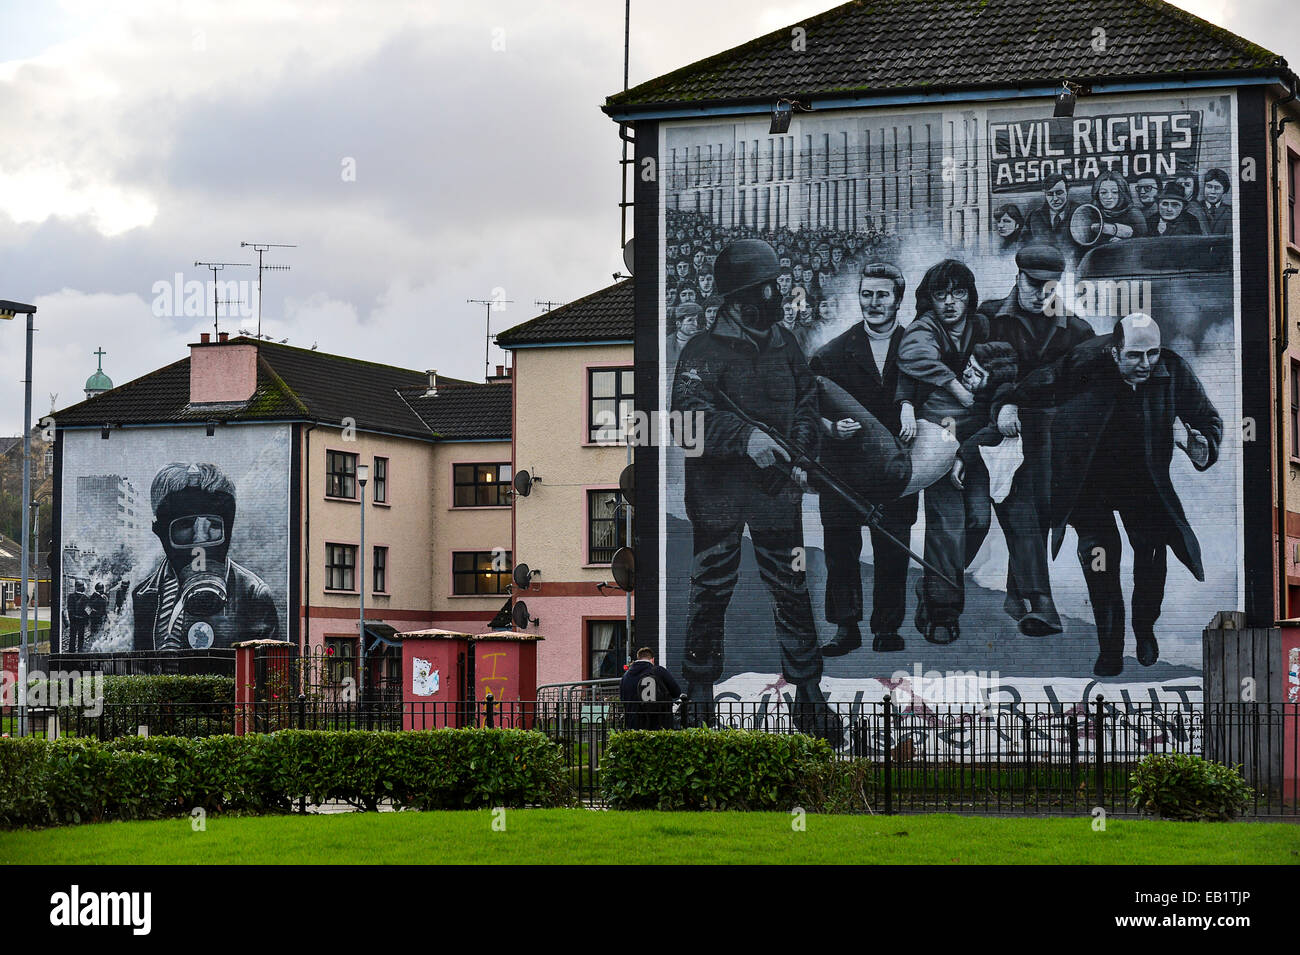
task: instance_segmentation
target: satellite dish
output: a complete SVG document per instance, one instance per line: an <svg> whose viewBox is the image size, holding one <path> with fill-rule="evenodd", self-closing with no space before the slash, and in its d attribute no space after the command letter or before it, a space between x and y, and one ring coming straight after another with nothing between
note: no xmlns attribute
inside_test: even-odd
<svg viewBox="0 0 1300 955"><path fill-rule="evenodd" d="M634 238L629 238L623 249L623 259L628 275L635 275L634 262Z"/></svg>
<svg viewBox="0 0 1300 955"><path fill-rule="evenodd" d="M533 478L527 470L521 470L516 475L513 482L514 489L519 496L526 497L530 494L533 482Z"/></svg>
<svg viewBox="0 0 1300 955"><path fill-rule="evenodd" d="M1096 244L1102 236L1102 229L1104 222L1101 211L1096 205L1086 204L1078 207L1072 215L1069 224L1069 229L1072 239L1081 246L1091 246Z"/></svg>
<svg viewBox="0 0 1300 955"><path fill-rule="evenodd" d="M611 572L617 585L623 590L630 593L634 590L635 562L634 551L629 547L621 547L615 553L611 561Z"/></svg>
<svg viewBox="0 0 1300 955"><path fill-rule="evenodd" d="M624 499L630 503L634 503L634 464L628 464L623 470L620 475L619 482L619 487Z"/></svg>
<svg viewBox="0 0 1300 955"><path fill-rule="evenodd" d="M526 603L522 601L516 601L511 612L512 621L516 628L521 629L527 629L531 621Z"/></svg>
<svg viewBox="0 0 1300 955"><path fill-rule="evenodd" d="M527 589L532 575L530 568L526 563L518 563L513 569L512 577L515 588Z"/></svg>

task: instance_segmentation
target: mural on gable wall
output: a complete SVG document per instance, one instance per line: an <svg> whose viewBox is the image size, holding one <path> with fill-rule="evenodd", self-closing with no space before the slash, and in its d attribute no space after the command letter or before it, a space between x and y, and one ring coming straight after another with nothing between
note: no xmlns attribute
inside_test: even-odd
<svg viewBox="0 0 1300 955"><path fill-rule="evenodd" d="M60 647L63 652L88 653L140 650L206 650L252 639L288 639L287 625L290 439L288 426L224 428L210 439L201 428L117 429L104 441L97 430L70 430L63 432Z"/></svg>
<svg viewBox="0 0 1300 955"><path fill-rule="evenodd" d="M681 440L660 457L660 652L696 699L874 701L920 674L977 673L994 700L1078 701L1104 690L1111 699L1199 700L1202 629L1215 611L1242 606L1240 393L1234 208L1236 156L1234 99L1218 95L1080 99L1074 118L1052 118L1050 105L796 114L787 135L768 135L768 121L664 123L660 131L661 281L659 406L702 423L702 444Z"/></svg>

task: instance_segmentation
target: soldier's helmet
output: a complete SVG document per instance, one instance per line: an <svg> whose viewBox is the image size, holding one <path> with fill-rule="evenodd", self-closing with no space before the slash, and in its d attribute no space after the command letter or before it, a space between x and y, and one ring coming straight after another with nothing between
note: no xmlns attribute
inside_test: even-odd
<svg viewBox="0 0 1300 955"><path fill-rule="evenodd" d="M713 269L716 293L727 300L739 300L747 292L767 283L774 283L780 271L779 259L771 246L760 239L739 239L728 244L717 255Z"/></svg>

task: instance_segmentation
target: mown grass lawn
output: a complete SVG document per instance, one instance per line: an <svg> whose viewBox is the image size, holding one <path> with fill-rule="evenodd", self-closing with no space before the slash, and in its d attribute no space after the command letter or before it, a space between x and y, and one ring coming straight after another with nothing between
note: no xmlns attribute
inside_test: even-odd
<svg viewBox="0 0 1300 955"><path fill-rule="evenodd" d="M1076 864L1300 864L1300 826L1282 823L1197 824L1111 818L1104 833L1093 831L1091 817L1038 819L946 816L806 816L806 831L793 831L791 815L780 813L627 813L580 810L509 810L503 811L504 832L493 830L494 814L488 811L359 814L241 818L210 816L202 833L193 831L190 819L91 825L44 830L0 833L0 864L162 864L531 863L588 864L611 863L833 863L951 864L997 863Z"/></svg>
<svg viewBox="0 0 1300 955"><path fill-rule="evenodd" d="M18 647L21 635L21 617L0 616L0 647ZM35 640L37 644L48 643L50 624L47 619L41 619L38 631L34 619L29 610L29 640L32 640L32 632L36 631Z"/></svg>

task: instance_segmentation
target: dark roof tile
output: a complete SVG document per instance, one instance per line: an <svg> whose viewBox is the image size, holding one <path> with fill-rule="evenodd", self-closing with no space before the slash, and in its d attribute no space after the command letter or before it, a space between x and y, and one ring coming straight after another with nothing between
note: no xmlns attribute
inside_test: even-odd
<svg viewBox="0 0 1300 955"><path fill-rule="evenodd" d="M230 342L258 345L257 389L247 402L216 405L189 404L190 368L188 357L53 414L58 426L93 426L214 421L301 420L338 424L351 417L360 429L432 438L431 429L400 392L419 388L428 382L424 372L246 338L234 338ZM442 379L447 387L472 384L458 379Z"/></svg>
<svg viewBox="0 0 1300 955"><path fill-rule="evenodd" d="M506 380L477 384L445 384L440 381L437 394L428 396L425 388L402 392L406 401L438 438L447 440L486 439L510 440L512 425L512 381Z"/></svg>
<svg viewBox="0 0 1300 955"><path fill-rule="evenodd" d="M626 279L567 304L553 309L539 316L496 335L496 343L504 348L538 344L573 343L604 341L632 342L634 335L634 288L631 279Z"/></svg>
<svg viewBox="0 0 1300 955"><path fill-rule="evenodd" d="M746 101L946 88L1056 84L1065 76L1078 83L1103 78L1286 71L1285 61L1274 53L1160 0L854 0L830 10L606 98L605 111L654 106L723 104ZM792 38L795 25L806 31L806 51L795 50ZM1094 28L1105 29L1105 46L1094 48Z"/></svg>

